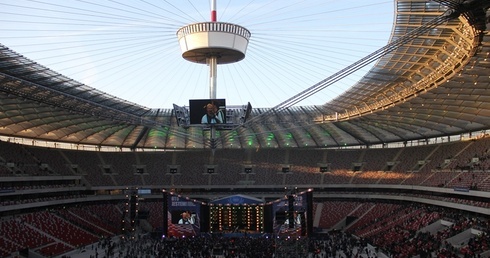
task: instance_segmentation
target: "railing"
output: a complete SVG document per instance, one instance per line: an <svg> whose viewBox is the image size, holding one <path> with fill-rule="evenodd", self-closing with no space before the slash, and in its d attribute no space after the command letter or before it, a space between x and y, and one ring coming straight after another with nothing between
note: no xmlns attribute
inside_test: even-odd
<svg viewBox="0 0 490 258"><path fill-rule="evenodd" d="M202 32L218 32L231 33L242 37L248 40L251 36L250 31L245 28L235 24L219 22L201 22L203 23L198 23L187 25L181 28L177 31L177 35L179 40L183 37L192 34Z"/></svg>

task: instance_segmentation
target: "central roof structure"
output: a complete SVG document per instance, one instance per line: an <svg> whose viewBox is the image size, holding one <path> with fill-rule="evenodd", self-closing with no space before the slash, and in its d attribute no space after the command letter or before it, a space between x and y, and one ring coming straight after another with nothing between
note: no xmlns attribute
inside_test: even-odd
<svg viewBox="0 0 490 258"><path fill-rule="evenodd" d="M484 1L431 1L397 0L395 7L395 19L389 46L398 42L418 28L424 27L428 29L392 48L382 48L375 64L367 74L342 95L324 104L309 106L295 106L296 100L305 96L300 94L272 108L254 108L248 122L230 131L217 132L218 148L247 148L326 147L367 146L442 137L490 129L490 61L489 4ZM194 127L186 129L178 126L172 109L153 109L118 98L62 75L45 67L0 44L0 135L71 144L106 146L135 149L149 148L164 149L197 149L209 147L207 131ZM344 70L313 86L302 94L314 94L316 90L343 76ZM445 17L433 26L427 26L439 17Z"/></svg>

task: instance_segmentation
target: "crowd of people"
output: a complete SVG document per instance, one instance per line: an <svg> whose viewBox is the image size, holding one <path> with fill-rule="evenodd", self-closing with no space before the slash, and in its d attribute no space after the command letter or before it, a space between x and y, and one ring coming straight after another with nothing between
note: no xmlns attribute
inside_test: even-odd
<svg viewBox="0 0 490 258"><path fill-rule="evenodd" d="M239 237L233 237L217 234L204 234L196 237L180 238L154 238L147 234L143 235L137 234L133 237L114 238L112 239L106 238L93 245L82 248L61 257L66 258L80 258L84 257L99 258L103 257L134 258L258 258L284 258L297 257L314 258L343 257L373 258L378 257L375 248L369 246L365 240L355 238L351 234L340 232L329 232L313 238L279 238L269 235L247 235Z"/></svg>

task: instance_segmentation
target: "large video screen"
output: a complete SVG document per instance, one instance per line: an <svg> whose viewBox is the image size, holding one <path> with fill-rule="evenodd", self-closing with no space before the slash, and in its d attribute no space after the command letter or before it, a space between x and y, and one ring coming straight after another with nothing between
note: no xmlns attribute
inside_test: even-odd
<svg viewBox="0 0 490 258"><path fill-rule="evenodd" d="M276 235L281 236L300 236L305 234L307 213L308 211L306 199L306 193L301 193L303 194L294 195L293 202L292 201L293 207L289 207L289 200L286 198L276 202L273 205L273 226L274 224L273 230Z"/></svg>
<svg viewBox="0 0 490 258"><path fill-rule="evenodd" d="M176 237L184 237L195 236L199 234L200 230L201 217L200 215L201 203L182 197L176 195L168 194L168 235Z"/></svg>
<svg viewBox="0 0 490 258"><path fill-rule="evenodd" d="M190 124L196 125L197 124L209 125L218 124L226 124L226 103L225 99L196 99L194 100L189 100L190 120Z"/></svg>

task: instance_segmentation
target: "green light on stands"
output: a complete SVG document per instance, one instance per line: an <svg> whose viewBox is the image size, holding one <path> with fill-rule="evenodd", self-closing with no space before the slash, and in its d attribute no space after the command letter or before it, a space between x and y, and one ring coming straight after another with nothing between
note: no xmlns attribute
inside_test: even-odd
<svg viewBox="0 0 490 258"><path fill-rule="evenodd" d="M155 130L151 130L149 134L149 136L163 137L167 135L167 133L162 131Z"/></svg>

